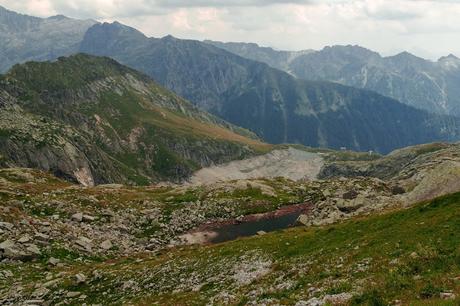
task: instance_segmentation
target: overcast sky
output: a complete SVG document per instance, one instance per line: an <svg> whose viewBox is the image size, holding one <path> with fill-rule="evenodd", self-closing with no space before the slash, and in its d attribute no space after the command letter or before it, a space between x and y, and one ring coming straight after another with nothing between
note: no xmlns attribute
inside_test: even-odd
<svg viewBox="0 0 460 306"><path fill-rule="evenodd" d="M149 36L161 37L170 34L180 38L205 39L254 42L280 49L296 50L305 49L320 49L327 45L340 44L358 44L387 55L406 50L424 57L435 58L452 53L460 56L460 1L456 0L218 0L0 0L0 5L19 12L44 17L59 14L77 18L91 18L101 21L119 21L137 28Z"/></svg>

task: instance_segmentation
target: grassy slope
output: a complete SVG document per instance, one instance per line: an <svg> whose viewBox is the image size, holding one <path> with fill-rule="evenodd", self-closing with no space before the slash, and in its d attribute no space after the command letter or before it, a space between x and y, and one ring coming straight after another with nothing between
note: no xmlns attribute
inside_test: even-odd
<svg viewBox="0 0 460 306"><path fill-rule="evenodd" d="M434 300L442 290L453 290L460 293L460 280L452 280L460 275L460 193L437 199L430 203L424 203L408 210L323 228L312 229L298 228L261 237L256 237L195 250L178 251L173 262L186 271L185 267L181 267L181 263L196 264L195 269L200 273L207 274L210 266L218 266L230 258L240 257L242 253L257 252L269 255L275 264L272 272L257 282L238 290L240 302L244 303L246 294L257 288L268 289L263 296L275 298L286 303L294 302L297 296L302 296L310 286L306 284L321 284L326 292L335 293L356 289L356 285L362 282L365 291L355 296L354 303L361 304L383 305L397 299L421 305L441 303ZM203 292L174 295L165 294L141 299L147 304L159 298L166 303L179 299L185 304L201 303L204 298L220 285L210 283ZM268 290L282 274L285 282L292 280L296 284L288 290ZM150 263L157 269L163 263L164 258ZM359 263L364 267L362 273L356 268ZM409 255L415 251L419 257L413 258ZM398 260L396 264L389 264L394 260ZM192 275L193 271L184 274ZM121 263L120 268L127 264ZM203 260L203 256L209 259Z"/></svg>
<svg viewBox="0 0 460 306"><path fill-rule="evenodd" d="M70 89L80 89L95 81L109 77L117 78L126 74L131 74L138 80L148 85L150 92L150 98L167 101L185 113L176 110L170 113L172 119L160 114L167 110L156 106L146 99L146 95L135 94L125 91L126 97L121 98L116 93L107 94L102 104L116 104L125 116L126 111L130 112L134 111L136 116L141 116L140 120L158 124L162 127L170 129L177 129L182 132L193 134L197 132L203 135L216 137L253 145L263 145L259 141L242 136L215 124L229 125L221 120L198 110L189 103L171 92L159 86L146 76L136 71L122 65L108 58L94 57L83 54L79 54L66 58L60 58L57 63L43 62L30 62L24 65L17 65L5 76L7 79L11 77L22 81L27 87L31 96L35 96L39 93L47 92L58 94ZM254 135L238 127L232 126L238 132L253 137ZM214 128L220 129L215 133Z"/></svg>
<svg viewBox="0 0 460 306"><path fill-rule="evenodd" d="M299 297L305 295L308 288L312 286L322 287L325 292L333 293L355 291L359 285L365 290L360 294L356 294L352 303L357 304L385 305L396 299L402 300L405 304L422 305L437 305L442 304L437 298L441 291L453 290L460 294L460 200L460 193L443 197L407 210L361 220L356 220L329 227L312 229L298 228L264 236L251 238L214 246L176 252L173 256L169 255L137 265L120 261L118 269L130 267L134 274L147 265L159 271L165 263L177 265L175 270L182 270L186 278L195 274L213 276L213 267L221 265L232 258L239 258L241 254L255 252L268 255L274 264L272 272L253 284L236 290L239 303L245 303L247 293L258 288L263 288L261 297L277 298L282 303L293 303ZM161 303L177 303L179 298L183 304L200 304L222 285L210 282L199 292L187 292L183 294L160 294L140 299L147 304L157 300ZM281 275L285 284L292 281L295 285L289 289L273 290L273 286ZM180 280L171 275L170 282L179 284ZM414 251L418 254L415 259L410 256ZM185 263L194 269L184 267ZM175 257L171 261L168 257ZM456 305L453 301L450 305Z"/></svg>
<svg viewBox="0 0 460 306"><path fill-rule="evenodd" d="M74 263L64 268L45 268L54 273L63 271L68 280L52 291L62 288L71 291L81 291L89 297L84 302L114 304L131 303L149 305L202 305L221 292L228 292L232 297L228 303L243 305L250 301L260 303L269 301L293 305L297 300L308 300L309 287L322 290L309 297L344 292L354 292L353 305L386 305L395 300L402 300L404 305L458 305L459 301L442 301L438 299L439 292L450 291L460 294L460 192L418 205L410 209L373 217L353 220L332 226L316 228L298 228L206 247L189 247L167 250L156 256L142 256L114 259L106 262ZM256 269L258 262L269 262L270 272L248 284L238 284L233 276L241 270ZM26 264L13 269L27 282L34 283L38 274L37 265ZM97 279L93 277L87 284L76 286L72 280L76 273L92 274L95 269L101 276ZM129 279L136 282L135 288L121 289ZM224 302L218 299L217 304Z"/></svg>

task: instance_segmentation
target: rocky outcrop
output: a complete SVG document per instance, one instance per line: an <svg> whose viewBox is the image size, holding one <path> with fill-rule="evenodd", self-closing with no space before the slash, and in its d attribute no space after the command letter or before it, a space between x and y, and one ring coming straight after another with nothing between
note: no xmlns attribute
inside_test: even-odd
<svg viewBox="0 0 460 306"><path fill-rule="evenodd" d="M434 143L401 149L393 152L386 156L370 161L332 161L326 162L319 175L320 179L330 179L336 177L373 177L385 180L392 184L391 190L394 195L402 195L403 202L408 203L412 203L430 199L445 194L457 192L460 190L460 167L459 144Z"/></svg>

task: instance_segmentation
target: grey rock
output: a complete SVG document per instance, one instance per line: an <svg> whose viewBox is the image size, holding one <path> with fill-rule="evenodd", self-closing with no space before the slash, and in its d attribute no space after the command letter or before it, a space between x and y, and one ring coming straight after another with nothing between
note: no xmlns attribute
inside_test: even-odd
<svg viewBox="0 0 460 306"><path fill-rule="evenodd" d="M79 237L75 242L78 246L84 249L89 252L92 250L92 242L91 240L87 238L82 236L83 237Z"/></svg>
<svg viewBox="0 0 460 306"><path fill-rule="evenodd" d="M41 255L41 252L38 246L34 244L29 244L26 249L29 252L35 255Z"/></svg>
<svg viewBox="0 0 460 306"><path fill-rule="evenodd" d="M0 222L0 228L2 228L10 231L11 230L15 227L14 226L12 223L4 222Z"/></svg>
<svg viewBox="0 0 460 306"><path fill-rule="evenodd" d="M100 247L105 250L110 250L113 246L112 242L109 240L105 240L105 241L101 243Z"/></svg>
<svg viewBox="0 0 460 306"><path fill-rule="evenodd" d="M440 294L440 298L446 300L454 300L456 299L456 295L454 293L450 292L441 292Z"/></svg>
<svg viewBox="0 0 460 306"><path fill-rule="evenodd" d="M6 258L13 259L23 259L25 256L25 254L17 249L15 244L14 242L10 240L3 241L5 242L0 243L0 255Z"/></svg>
<svg viewBox="0 0 460 306"><path fill-rule="evenodd" d="M43 305L44 302L46 302L42 299L30 299L32 300L28 300L24 301L24 304L29 305Z"/></svg>
<svg viewBox="0 0 460 306"><path fill-rule="evenodd" d="M72 215L71 218L72 221L81 222L83 221L83 214L81 213L76 213Z"/></svg>
<svg viewBox="0 0 460 306"><path fill-rule="evenodd" d="M81 284L86 283L87 278L83 273L79 273L75 275L75 280L76 284Z"/></svg>
<svg viewBox="0 0 460 306"><path fill-rule="evenodd" d="M37 240L44 242L46 242L50 240L50 236L46 234L42 233L35 233L34 239L35 238Z"/></svg>
<svg viewBox="0 0 460 306"><path fill-rule="evenodd" d="M74 298L80 296L81 294L81 292L73 291L69 291L71 292L67 292L66 297L70 298Z"/></svg>
<svg viewBox="0 0 460 306"><path fill-rule="evenodd" d="M59 264L61 262L60 260L53 257L50 257L48 261L48 264L55 266Z"/></svg>
<svg viewBox="0 0 460 306"><path fill-rule="evenodd" d="M19 239L18 240L19 243L26 243L31 241L31 237L29 235L25 235L23 236Z"/></svg>
<svg viewBox="0 0 460 306"><path fill-rule="evenodd" d="M302 214L297 218L296 223L297 224L303 225L305 226L309 226L311 224L310 219L311 218L307 215Z"/></svg>
<svg viewBox="0 0 460 306"><path fill-rule="evenodd" d="M32 296L36 298L40 298L46 296L48 293L49 295L50 290L48 288L44 287L39 287L41 288L37 288L32 294Z"/></svg>
<svg viewBox="0 0 460 306"><path fill-rule="evenodd" d="M91 222L95 220L96 218L92 216L88 215L83 215L82 217L82 221L85 222Z"/></svg>

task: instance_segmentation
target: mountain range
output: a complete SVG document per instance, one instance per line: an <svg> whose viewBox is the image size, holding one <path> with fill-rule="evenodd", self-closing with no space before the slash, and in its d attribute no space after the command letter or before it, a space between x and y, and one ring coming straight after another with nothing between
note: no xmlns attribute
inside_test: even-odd
<svg viewBox="0 0 460 306"><path fill-rule="evenodd" d="M304 80L300 74L298 78L292 75L295 71L286 67L310 57L317 56L318 52L309 51L299 52L282 52L250 45L242 55L247 56L257 50L258 54L249 59L233 53L238 48L233 45L231 52L205 42L179 39L169 36L160 39L147 37L136 29L117 23L101 23L73 20L60 16L46 19L29 18L35 22L45 23L55 19L78 24L79 34L70 39L61 53L81 52L98 56L108 56L127 66L142 72L163 86L188 100L200 108L236 125L250 130L266 141L272 143L296 143L315 147L346 148L361 151L373 150L383 153L405 146L441 140L454 141L460 138L459 119L445 115L432 114L371 91L341 85L333 82ZM17 46L11 43L4 46L8 53L18 53L17 63L31 58L37 60L56 58L59 52L52 49L49 53L32 55L28 57L22 56L18 49L24 52L30 48L25 45ZM19 20L25 20L29 17L3 10L3 22L20 34ZM264 57L279 63L276 69L259 61ZM43 39L43 45L60 45L50 40ZM66 26L62 26L62 37L66 36ZM60 26L56 24L53 31L60 31ZM58 36L57 42L65 44ZM364 57L357 52L356 57ZM289 73L282 71L283 66Z"/></svg>
<svg viewBox="0 0 460 306"><path fill-rule="evenodd" d="M319 51L309 51L300 52L278 51L253 44L239 43L225 43L206 41L208 43L247 58L263 62L275 68L281 69L301 79L312 80L330 81L350 86L371 90L417 108L440 114L460 115L460 93L458 86L460 79L460 59L452 54L441 58L435 62L421 58L407 52L403 52L394 56L384 57L377 53L359 46L338 46L326 47ZM287 56L290 60L286 61Z"/></svg>
<svg viewBox="0 0 460 306"><path fill-rule="evenodd" d="M244 58L202 42L190 40L183 40L168 36L161 39L149 38L136 30L118 23L96 24L88 30L81 45L80 51L87 53L112 57L124 64L142 71L169 89L186 98L203 109L239 126L249 129L270 143L297 143L306 145L336 148L345 147L361 151L373 150L385 153L399 147L436 140L456 140L458 133L458 119L430 114L402 104L397 101L366 90L362 90L328 82L307 81L296 78L285 72L272 68L265 64Z"/></svg>

